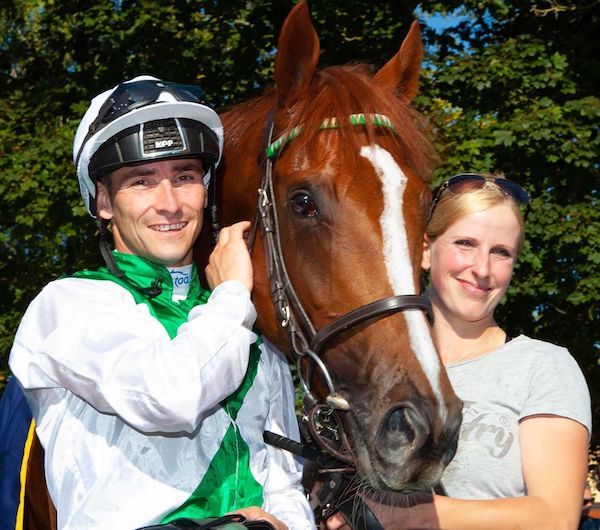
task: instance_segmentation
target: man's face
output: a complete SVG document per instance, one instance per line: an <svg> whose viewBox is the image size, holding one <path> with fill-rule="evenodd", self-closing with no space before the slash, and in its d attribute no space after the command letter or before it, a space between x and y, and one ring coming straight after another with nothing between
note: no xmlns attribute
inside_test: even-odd
<svg viewBox="0 0 600 530"><path fill-rule="evenodd" d="M204 171L201 160L191 158L166 160L122 167L111 174L109 187L98 183L97 210L99 217L111 221L116 250L123 253L138 255L165 266L180 266L192 263L192 247L202 228L203 210L206 205L206 191L203 182Z"/></svg>

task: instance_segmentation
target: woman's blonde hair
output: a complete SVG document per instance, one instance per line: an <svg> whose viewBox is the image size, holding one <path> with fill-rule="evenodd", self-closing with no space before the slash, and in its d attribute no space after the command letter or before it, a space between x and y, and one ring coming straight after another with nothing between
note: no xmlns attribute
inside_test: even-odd
<svg viewBox="0 0 600 530"><path fill-rule="evenodd" d="M432 213L426 229L427 236L432 241L444 233L453 224L465 216L480 212L501 204L507 204L515 214L520 227L520 234L517 249L520 253L524 239L524 217L516 201L509 196L498 186L491 179L484 183L483 187L454 193L449 188L443 191ZM484 177L499 178L505 178L501 175L483 175Z"/></svg>

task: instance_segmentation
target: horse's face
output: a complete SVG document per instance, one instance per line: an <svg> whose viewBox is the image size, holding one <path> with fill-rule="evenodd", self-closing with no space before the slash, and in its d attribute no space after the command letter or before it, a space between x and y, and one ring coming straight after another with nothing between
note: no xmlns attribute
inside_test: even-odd
<svg viewBox="0 0 600 530"><path fill-rule="evenodd" d="M397 56L372 78L354 69L334 68L315 73L318 43L304 4L299 4L290 15L280 36L276 66L276 99L279 105L275 118L276 136L300 124L303 132L285 146L274 164L273 178L283 257L294 289L317 330L347 312L392 295L417 293L426 212L431 192L422 178L425 140L415 123L407 103L416 91L421 49L418 28L413 28ZM436 483L455 450L461 408L435 350L425 314L415 309L372 320L347 330L328 343L322 355L339 391L347 400L351 409L341 414L346 431L350 435L357 468L373 487L386 490L424 489ZM224 116L226 134L224 184L226 222L251 215L259 176L255 158L264 141L262 128L241 127L242 114L266 120L266 95L264 101L253 108L243 107ZM254 299L259 311L259 326L265 335L285 350L289 350L286 331L279 329L272 305L267 269L260 236L254 248L255 280ZM322 119L336 117L342 125L356 112L386 114L395 125L395 132L384 126L346 126L318 131ZM317 373L312 384L326 397Z"/></svg>
<svg viewBox="0 0 600 530"><path fill-rule="evenodd" d="M398 145L384 135L371 141L360 131L353 132L355 141L349 146L340 140L340 135L333 131L324 131L319 142L308 150L291 142L275 165L276 192L284 259L298 295L318 330L349 311L394 294L412 294L417 293L425 209L429 201L429 190L424 182L403 168ZM456 428L459 424L460 404L452 391L434 348L425 315L418 311L406 311L352 328L329 344L322 358L336 380L338 391L349 400L351 411L343 413L360 469L373 485L385 489L422 488L435 482L454 452Z"/></svg>

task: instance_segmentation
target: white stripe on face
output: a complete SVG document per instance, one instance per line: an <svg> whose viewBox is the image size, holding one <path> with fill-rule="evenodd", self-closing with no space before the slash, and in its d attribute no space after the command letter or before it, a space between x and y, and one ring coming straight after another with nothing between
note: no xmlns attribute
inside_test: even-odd
<svg viewBox="0 0 600 530"><path fill-rule="evenodd" d="M384 206L380 221L383 239L383 251L387 273L394 295L409 294L416 294L413 282L413 270L408 248L408 241L403 214L403 197L407 182L407 177L388 151L377 145L361 147L360 155L370 161L382 183ZM429 381L439 405L440 418L445 421L447 414L440 386L440 362L423 312L410 310L402 313L407 322L410 344Z"/></svg>

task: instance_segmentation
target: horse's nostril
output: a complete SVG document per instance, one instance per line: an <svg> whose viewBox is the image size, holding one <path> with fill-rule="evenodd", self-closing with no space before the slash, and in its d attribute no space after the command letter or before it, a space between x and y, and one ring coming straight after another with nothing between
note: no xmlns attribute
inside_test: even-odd
<svg viewBox="0 0 600 530"><path fill-rule="evenodd" d="M389 433L394 434L405 435L407 443L412 443L415 437L415 432L408 419L405 408L398 408L391 413L388 417L386 424L387 429Z"/></svg>
<svg viewBox="0 0 600 530"><path fill-rule="evenodd" d="M388 430L393 431L397 431L402 429L406 427L407 423L402 409L398 409L389 416L387 424Z"/></svg>

